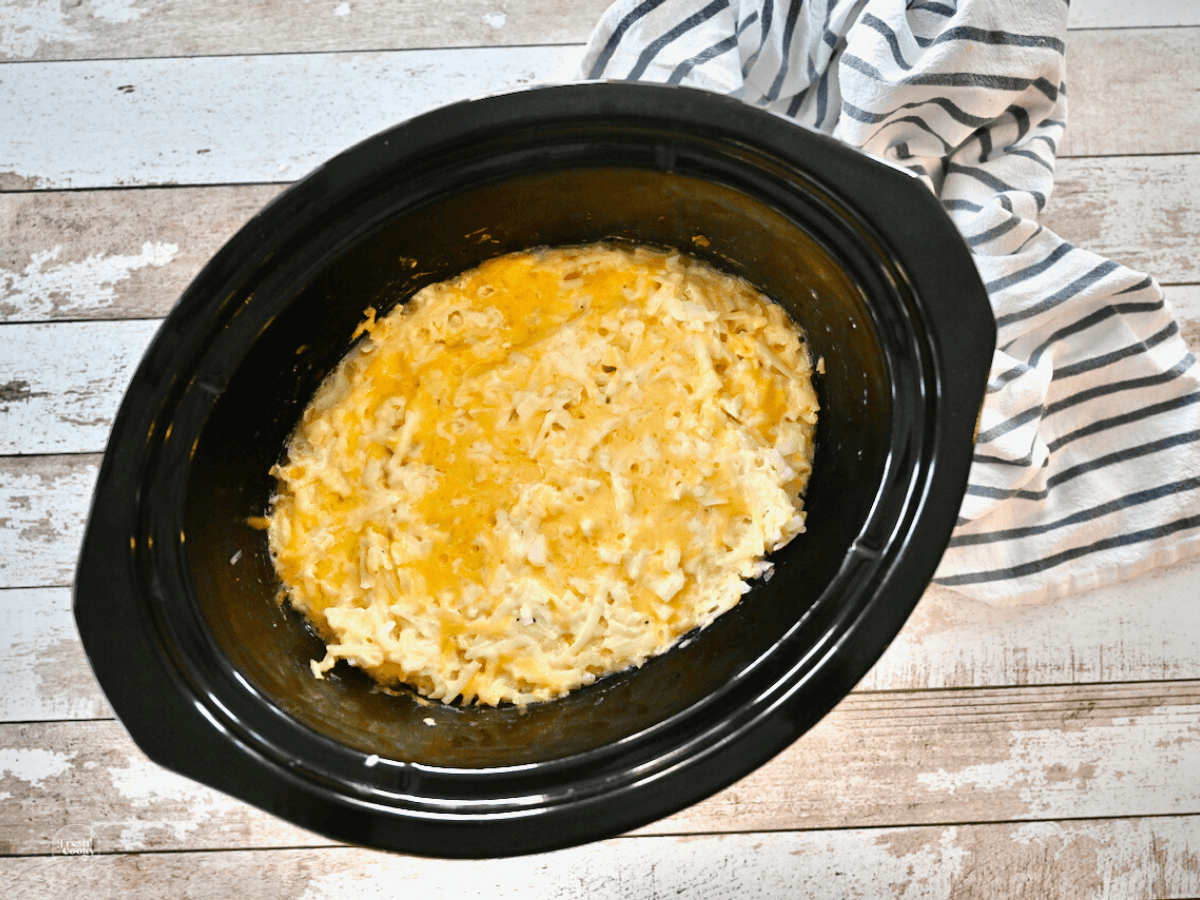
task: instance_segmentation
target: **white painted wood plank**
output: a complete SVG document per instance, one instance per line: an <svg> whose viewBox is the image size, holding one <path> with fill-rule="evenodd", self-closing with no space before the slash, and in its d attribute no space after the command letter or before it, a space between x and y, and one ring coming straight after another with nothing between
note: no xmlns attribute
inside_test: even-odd
<svg viewBox="0 0 1200 900"><path fill-rule="evenodd" d="M164 316L203 265L237 229L284 188L273 185L243 185L234 187L176 188L66 192L0 193L0 322L30 322L49 319L116 318L154 318Z"/></svg>
<svg viewBox="0 0 1200 900"><path fill-rule="evenodd" d="M850 695L818 725L774 760L711 799L644 828L641 833L689 833L713 829L747 831L851 825L883 825L1185 814L1200 811L1200 694L1192 682Z"/></svg>
<svg viewBox="0 0 1200 900"><path fill-rule="evenodd" d="M1195 559L1125 582L1056 601L1012 608L997 608L936 585L929 588L895 641L855 689L859 691L1067 684L1200 678L1200 560Z"/></svg>
<svg viewBox="0 0 1200 900"><path fill-rule="evenodd" d="M10 853L46 853L46 843L62 826L79 822L90 826L97 836L96 852L129 852L148 848L313 846L332 842L162 768L150 761L136 748L116 721L93 721L59 725L0 725L0 827Z"/></svg>
<svg viewBox="0 0 1200 900"><path fill-rule="evenodd" d="M1170 283L1194 283L1200 280L1200 262L1195 235L1200 234L1200 154L1109 158L1067 158L1058 160L1054 188L1041 219L1042 224L1074 244ZM1144 185L1155 199L1144 204L1131 199L1130 185Z"/></svg>
<svg viewBox="0 0 1200 900"><path fill-rule="evenodd" d="M105 187L117 185L214 184L293 181L350 144L420 112L455 100L523 85L568 80L575 74L581 46L557 46L0 64L0 120L23 123L0 137L0 189ZM1068 76L1078 89L1073 92L1067 152L1075 141L1086 154L1168 153L1189 150L1200 138L1200 115L1183 98L1200 80L1200 59L1192 49L1200 39L1192 28L1149 33L1100 31L1079 36L1077 51L1069 50ZM1145 94L1167 78L1171 82L1170 127L1163 127L1164 104L1146 104Z"/></svg>
<svg viewBox="0 0 1200 900"><path fill-rule="evenodd" d="M8 64L0 65L0 121L23 123L0 138L0 189L105 187L117 185L206 184L293 181L346 147L416 114L453 101L523 86L564 80L573 74L582 48L556 46L444 51L413 51Z"/></svg>
<svg viewBox="0 0 1200 900"><path fill-rule="evenodd" d="M5 0L5 15L0 18L0 60L48 60L314 52L352 50L583 43L610 0L575 0L569 4L551 0L318 0L208 0L204 3L146 3L128 0L80 3L55 0Z"/></svg>
<svg viewBox="0 0 1200 900"><path fill-rule="evenodd" d="M81 895L98 900L158 900L165 895L192 900L225 900L236 897L318 900L406 897L434 900L486 897L496 900L774 900L791 897L824 900L891 897L901 900L1005 900L1026 896L1046 900L1128 900L1132 898L1183 898L1200 894L1195 848L1200 844L1200 817L960 826L682 837L621 838L556 852L506 860L454 861L415 858L344 846L293 850L66 857L60 854L8 861L12 900Z"/></svg>
<svg viewBox="0 0 1200 900"><path fill-rule="evenodd" d="M1193 354L1200 358L1200 285L1186 285L1188 286L1164 287L1164 293L1179 323L1183 339Z"/></svg>
<svg viewBox="0 0 1200 900"><path fill-rule="evenodd" d="M104 0L84 3L77 0L6 0L4 17L0 19L0 60L63 60L390 49L577 43L585 41L610 0L576 0L570 4L551 0L352 0L210 0L203 4L149 4L135 0ZM1068 21L1072 28L1144 27L1200 24L1200 14L1193 0L1073 0Z"/></svg>
<svg viewBox="0 0 1200 900"><path fill-rule="evenodd" d="M638 834L691 834L987 822L1193 814L1200 810L1200 682L1082 687L852 694L810 732L763 767L714 797L639 830ZM35 853L55 830L76 821L92 826L100 852L117 852L309 845L318 839L228 797L163 770L146 759L114 721L0 725L0 785L11 853Z"/></svg>
<svg viewBox="0 0 1200 900"><path fill-rule="evenodd" d="M1200 27L1072 32L1067 38L1065 75L1068 95L1067 128L1058 152L1063 156L1184 153L1200 149L1200 104L1193 101L1200 91L1200 65L1197 61L1200 44ZM1140 4L1128 3L1127 8L1140 8Z"/></svg>
<svg viewBox="0 0 1200 900"><path fill-rule="evenodd" d="M156 320L128 320L116 322L82 322L43 324L13 324L0 326L0 455L93 452L103 451L119 403L139 361L160 323Z"/></svg>
<svg viewBox="0 0 1200 900"><path fill-rule="evenodd" d="M71 591L67 588L0 590L0 682L4 687L0 694L0 720L9 722L60 719L109 718L113 714L94 679L79 640L71 612Z"/></svg>
<svg viewBox="0 0 1200 900"><path fill-rule="evenodd" d="M33 587L71 584L100 461L98 455L60 457L22 457L0 458L0 588Z"/></svg>
<svg viewBox="0 0 1200 900"><path fill-rule="evenodd" d="M1191 26L1200 25L1200 5L1192 0L1092 0L1073 0L1069 7L1068 23L1070 28L1127 28L1169 26Z"/></svg>

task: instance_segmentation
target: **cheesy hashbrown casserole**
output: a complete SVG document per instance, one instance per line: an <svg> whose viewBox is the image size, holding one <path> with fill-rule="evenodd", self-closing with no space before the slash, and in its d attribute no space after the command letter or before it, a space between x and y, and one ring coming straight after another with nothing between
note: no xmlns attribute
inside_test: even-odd
<svg viewBox="0 0 1200 900"><path fill-rule="evenodd" d="M328 644L324 660L311 662L318 678L343 658L387 685L406 683L431 699L496 704L547 700L653 657L735 605L753 578L770 574L765 556L804 530L803 495L811 469L818 408L806 346L785 311L744 281L676 251L601 243L499 256L451 280L426 287L382 320L369 309L360 340L318 391L291 439L285 460L271 470L278 480L267 527L272 556L293 607L304 614Z"/></svg>

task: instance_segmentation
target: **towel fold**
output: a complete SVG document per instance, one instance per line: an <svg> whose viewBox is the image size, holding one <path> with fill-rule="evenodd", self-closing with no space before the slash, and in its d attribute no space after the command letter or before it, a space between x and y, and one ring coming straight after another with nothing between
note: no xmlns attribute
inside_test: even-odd
<svg viewBox="0 0 1200 900"><path fill-rule="evenodd" d="M603 15L586 48L581 77L681 83L743 98L915 172L939 198L967 242L989 293L999 332L968 486L957 525L934 581L995 604L1030 602L1097 587L1200 552L1200 367L1188 351L1160 287L1152 278L1065 242L1037 222L1052 190L1055 155L1066 125L1064 71L1067 4L1064 0L935 0L904 5L894 0L619 0Z"/></svg>

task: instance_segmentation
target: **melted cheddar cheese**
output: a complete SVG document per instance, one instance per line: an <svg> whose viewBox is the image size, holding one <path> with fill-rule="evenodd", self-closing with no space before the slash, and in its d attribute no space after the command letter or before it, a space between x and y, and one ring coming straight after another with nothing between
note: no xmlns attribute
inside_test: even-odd
<svg viewBox="0 0 1200 900"><path fill-rule="evenodd" d="M744 282L680 253L610 245L545 250L498 257L450 281L427 287L379 322L369 309L361 340L320 388L291 439L286 461L272 469L279 482L268 529L273 558L292 605L306 616L327 641L326 657L311 664L318 677L344 659L387 684L407 683L434 700L491 703L544 701L659 654L737 603L749 580L769 572L764 556L805 529L801 497L810 473L818 405L807 350L785 311Z"/></svg>

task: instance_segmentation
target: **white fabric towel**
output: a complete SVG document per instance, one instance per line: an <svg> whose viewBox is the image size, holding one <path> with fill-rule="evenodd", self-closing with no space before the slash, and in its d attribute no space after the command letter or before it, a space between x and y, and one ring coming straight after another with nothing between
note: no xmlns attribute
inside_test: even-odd
<svg viewBox="0 0 1200 900"><path fill-rule="evenodd" d="M917 172L940 199L972 250L996 316L999 336L968 487L957 526L934 581L991 603L1009 604L1056 597L1129 577L1200 551L1200 368L1189 353L1156 281L1066 242L1037 223L1052 189L1056 148L1067 124L1064 70L1067 6L1065 0L683 0L619 0L604 15L587 45L580 77L681 83L739 97Z"/></svg>

